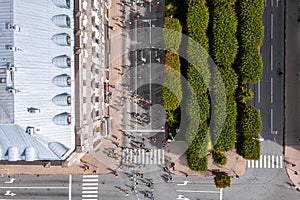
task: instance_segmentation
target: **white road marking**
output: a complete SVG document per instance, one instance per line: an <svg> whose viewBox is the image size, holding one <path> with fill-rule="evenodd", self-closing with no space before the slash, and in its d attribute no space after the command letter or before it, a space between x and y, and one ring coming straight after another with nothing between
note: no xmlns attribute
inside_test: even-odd
<svg viewBox="0 0 300 200"><path fill-rule="evenodd" d="M273 77L271 77L271 103L273 103ZM273 132L273 129L272 130Z"/></svg>
<svg viewBox="0 0 300 200"><path fill-rule="evenodd" d="M260 91L261 87L260 89L260 83L261 81L259 79L258 84L258 103L260 103L260 97L261 89Z"/></svg>
<svg viewBox="0 0 300 200"><path fill-rule="evenodd" d="M270 66L272 72L273 69L273 46L271 43L270 52Z"/></svg>
<svg viewBox="0 0 300 200"><path fill-rule="evenodd" d="M270 127L271 131L271 135L273 131L273 109L271 109L271 122L270 120L271 124Z"/></svg>
<svg viewBox="0 0 300 200"><path fill-rule="evenodd" d="M250 160L247 160L247 163L249 165L247 165L249 169L251 167L251 163Z"/></svg>
<svg viewBox="0 0 300 200"><path fill-rule="evenodd" d="M271 34L270 32L271 36L271 39L273 39L273 13L271 13Z"/></svg>
<svg viewBox="0 0 300 200"><path fill-rule="evenodd" d="M82 195L83 198L89 198L98 197L98 195Z"/></svg>
<svg viewBox="0 0 300 200"><path fill-rule="evenodd" d="M258 168L259 160L256 160L255 162L256 166L254 167Z"/></svg>
<svg viewBox="0 0 300 200"><path fill-rule="evenodd" d="M67 189L70 187L49 187L51 186L47 187L31 187L21 186L19 187L0 187L0 189Z"/></svg>
<svg viewBox="0 0 300 200"><path fill-rule="evenodd" d="M280 156L280 168L282 168L283 167L282 156Z"/></svg>
<svg viewBox="0 0 300 200"><path fill-rule="evenodd" d="M184 181L184 183L182 184L176 184L179 185L188 185L186 184L190 181Z"/></svg>
<svg viewBox="0 0 300 200"><path fill-rule="evenodd" d="M274 168L274 161L275 163L274 155L272 155L272 168Z"/></svg>
<svg viewBox="0 0 300 200"><path fill-rule="evenodd" d="M91 190L92 191L86 190L88 191L82 191L82 194L97 194L98 192L99 191L95 191Z"/></svg>
<svg viewBox="0 0 300 200"><path fill-rule="evenodd" d="M83 179L83 182L98 182L98 179Z"/></svg>
<svg viewBox="0 0 300 200"><path fill-rule="evenodd" d="M274 3L273 0L271 0L271 5L273 8Z"/></svg>
<svg viewBox="0 0 300 200"><path fill-rule="evenodd" d="M223 194L223 188L221 188L220 191L220 200L222 200Z"/></svg>
<svg viewBox="0 0 300 200"><path fill-rule="evenodd" d="M83 178L98 178L100 176L98 175L83 175Z"/></svg>
<svg viewBox="0 0 300 200"><path fill-rule="evenodd" d="M262 155L260 155L260 168L262 168L262 161L263 163Z"/></svg>
<svg viewBox="0 0 300 200"><path fill-rule="evenodd" d="M82 187L82 190L98 190L98 187Z"/></svg>
<svg viewBox="0 0 300 200"><path fill-rule="evenodd" d="M266 163L267 165L266 159L267 161L266 156L265 154L264 157L264 168L266 168Z"/></svg>
<svg viewBox="0 0 300 200"><path fill-rule="evenodd" d="M279 159L277 158L279 158L277 154L276 156L276 168L280 167L279 166Z"/></svg>
<svg viewBox="0 0 300 200"><path fill-rule="evenodd" d="M82 186L98 186L98 183L83 183Z"/></svg>
<svg viewBox="0 0 300 200"><path fill-rule="evenodd" d="M156 133L161 132L165 132L165 130L161 129L155 130L151 129L153 130L148 130L142 129L144 130L124 130L122 131L129 132L135 132L144 133L155 132Z"/></svg>
<svg viewBox="0 0 300 200"><path fill-rule="evenodd" d="M268 155L268 160L267 158L268 162L268 168L270 168L270 164L271 158L270 160L270 155Z"/></svg>
<svg viewBox="0 0 300 200"><path fill-rule="evenodd" d="M267 0L265 0L265 7L267 7Z"/></svg>
<svg viewBox="0 0 300 200"><path fill-rule="evenodd" d="M81 199L84 200L99 200L97 199Z"/></svg>
<svg viewBox="0 0 300 200"><path fill-rule="evenodd" d="M16 179L12 178L8 181L3 182L6 184L10 184L14 182Z"/></svg>
<svg viewBox="0 0 300 200"><path fill-rule="evenodd" d="M72 174L69 174L69 200L73 199L72 198Z"/></svg>
<svg viewBox="0 0 300 200"><path fill-rule="evenodd" d="M221 193L218 191L202 191L188 190L176 190L176 192L180 192L195 193Z"/></svg>
<svg viewBox="0 0 300 200"><path fill-rule="evenodd" d="M252 160L252 168L254 168L254 160Z"/></svg>

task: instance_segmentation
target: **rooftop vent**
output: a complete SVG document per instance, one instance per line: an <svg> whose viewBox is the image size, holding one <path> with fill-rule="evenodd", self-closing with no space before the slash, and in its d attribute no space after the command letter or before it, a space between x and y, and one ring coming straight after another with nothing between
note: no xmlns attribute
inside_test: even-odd
<svg viewBox="0 0 300 200"><path fill-rule="evenodd" d="M70 0L52 0L55 5L61 8L70 8Z"/></svg>
<svg viewBox="0 0 300 200"><path fill-rule="evenodd" d="M70 17L67 15L64 14L60 15L56 15L53 17L52 18L53 23L60 27L65 28L66 28L70 27L71 23Z"/></svg>
<svg viewBox="0 0 300 200"><path fill-rule="evenodd" d="M17 89L12 88L8 88L8 92L12 94L16 94L18 92Z"/></svg>
<svg viewBox="0 0 300 200"><path fill-rule="evenodd" d="M13 147L9 147L8 150L8 161L16 161L20 160L20 158L19 151L17 147L11 146Z"/></svg>
<svg viewBox="0 0 300 200"><path fill-rule="evenodd" d="M36 153L36 152L34 147L26 147L25 152L25 160L28 161L32 161L36 160L36 156L37 158Z"/></svg>
<svg viewBox="0 0 300 200"><path fill-rule="evenodd" d="M20 32L21 30L21 28L17 25L12 23L8 23L8 29L11 30L17 31Z"/></svg>
<svg viewBox="0 0 300 200"><path fill-rule="evenodd" d="M62 34L57 34L52 37L52 41L56 44L62 46L70 46L71 44L71 38L68 34L64 33L60 33Z"/></svg>
<svg viewBox="0 0 300 200"><path fill-rule="evenodd" d="M26 128L26 133L30 135L34 135L35 129L34 127L29 126L27 127Z"/></svg>

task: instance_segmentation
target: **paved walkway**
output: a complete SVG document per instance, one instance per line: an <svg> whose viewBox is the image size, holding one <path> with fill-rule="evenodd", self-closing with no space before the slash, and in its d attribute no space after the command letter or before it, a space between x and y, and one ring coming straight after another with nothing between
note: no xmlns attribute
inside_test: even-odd
<svg viewBox="0 0 300 200"><path fill-rule="evenodd" d="M300 189L300 141L299 143L300 135L300 108L299 104L300 94L300 57L299 59L300 51L300 31L300 25L299 21L300 13L300 1L287 1L286 2L286 69L285 86L286 90L285 93L286 99L285 103L286 109L285 114L286 118L285 127L285 153L286 169L291 181L296 185L294 186Z"/></svg>

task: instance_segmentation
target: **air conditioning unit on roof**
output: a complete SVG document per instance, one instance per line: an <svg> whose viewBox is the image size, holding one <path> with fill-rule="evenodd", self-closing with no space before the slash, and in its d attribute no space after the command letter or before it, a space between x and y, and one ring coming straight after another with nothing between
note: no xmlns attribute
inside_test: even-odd
<svg viewBox="0 0 300 200"><path fill-rule="evenodd" d="M20 26L17 25L12 23L9 23L8 26L9 31L10 30L14 30L19 32L21 30Z"/></svg>
<svg viewBox="0 0 300 200"><path fill-rule="evenodd" d="M8 69L9 71L13 72L17 71L17 68L12 64L11 64Z"/></svg>

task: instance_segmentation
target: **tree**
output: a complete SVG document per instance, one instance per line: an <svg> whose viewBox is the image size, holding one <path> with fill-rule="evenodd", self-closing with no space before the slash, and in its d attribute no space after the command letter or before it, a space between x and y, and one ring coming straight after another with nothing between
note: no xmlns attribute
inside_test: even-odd
<svg viewBox="0 0 300 200"><path fill-rule="evenodd" d="M213 161L217 164L221 165L225 165L227 161L227 160L226 156L222 153L218 151L213 151L212 154Z"/></svg>
<svg viewBox="0 0 300 200"><path fill-rule="evenodd" d="M178 19L177 18L165 17L163 35L163 39L166 50L167 49L174 52L177 52L179 48L181 43L181 39L182 35L181 36L182 28L182 27Z"/></svg>
<svg viewBox="0 0 300 200"><path fill-rule="evenodd" d="M224 172L214 172L215 177L214 178L215 186L218 188L223 188L230 187L231 181L230 176L228 176L228 174Z"/></svg>

